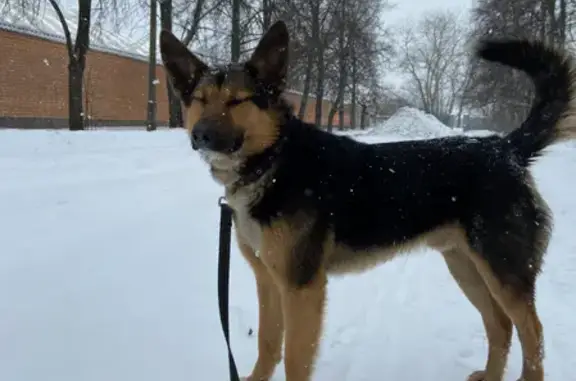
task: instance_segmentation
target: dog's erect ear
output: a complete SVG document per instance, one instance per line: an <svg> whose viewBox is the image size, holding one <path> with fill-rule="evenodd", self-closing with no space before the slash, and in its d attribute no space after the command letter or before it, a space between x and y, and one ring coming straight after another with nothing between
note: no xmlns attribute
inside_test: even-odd
<svg viewBox="0 0 576 381"><path fill-rule="evenodd" d="M267 83L283 89L285 83L288 65L289 32L284 21L277 21L265 34L261 39L247 64L255 69L257 73L257 77Z"/></svg>
<svg viewBox="0 0 576 381"><path fill-rule="evenodd" d="M186 105L190 104L193 90L196 85L199 78L208 67L192 53L188 49L179 39L170 32L166 30L162 30L160 36L160 49L163 62L165 69L168 73L172 84L181 99Z"/></svg>

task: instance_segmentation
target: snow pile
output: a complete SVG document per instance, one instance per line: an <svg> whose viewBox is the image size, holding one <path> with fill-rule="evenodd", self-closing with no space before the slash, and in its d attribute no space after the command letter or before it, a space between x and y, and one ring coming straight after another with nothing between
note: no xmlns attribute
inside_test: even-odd
<svg viewBox="0 0 576 381"><path fill-rule="evenodd" d="M375 129L375 133L379 135L395 135L399 137L414 139L423 139L454 135L458 132L441 123L438 119L431 115L411 107L402 107L394 114L380 127Z"/></svg>
<svg viewBox="0 0 576 381"><path fill-rule="evenodd" d="M497 132L488 130L475 130L465 131L461 128L452 128L447 126L441 122L434 116L412 107L402 107L386 121L379 125L372 126L365 129L346 130L346 131L335 130L334 133L338 135L347 136L369 143L373 143L408 140L426 139L450 136L463 136L483 137L498 134Z"/></svg>
<svg viewBox="0 0 576 381"><path fill-rule="evenodd" d="M469 136L484 137L494 135L504 135L504 134L489 130L470 130L465 132L466 135Z"/></svg>

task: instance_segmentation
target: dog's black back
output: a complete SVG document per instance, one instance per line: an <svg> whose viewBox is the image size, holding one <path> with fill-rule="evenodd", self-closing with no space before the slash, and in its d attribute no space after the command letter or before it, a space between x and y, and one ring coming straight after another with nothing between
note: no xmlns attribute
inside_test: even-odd
<svg viewBox="0 0 576 381"><path fill-rule="evenodd" d="M344 245L357 252L372 253L376 248L403 244L440 226L456 223L464 229L471 247L483 255L499 277L532 294L535 276L539 272L551 225L551 215L547 206L537 193L527 166L546 146L563 135L558 123L571 109L571 68L568 62L554 55L542 45L507 42L492 42L480 46L479 54L496 61L513 61L517 66L528 65L526 71L534 78L538 92L531 114L522 127L506 137L457 137L376 144L364 144L347 137L333 135L292 117L281 126L279 142L281 154L273 156L276 169L263 197L251 207L251 215L263 224L268 224L278 216L292 215L304 210L316 216L318 228L326 234L332 231L336 243ZM244 171L248 174L271 159L265 153L248 161ZM325 235L317 234L318 241L325 239Z"/></svg>

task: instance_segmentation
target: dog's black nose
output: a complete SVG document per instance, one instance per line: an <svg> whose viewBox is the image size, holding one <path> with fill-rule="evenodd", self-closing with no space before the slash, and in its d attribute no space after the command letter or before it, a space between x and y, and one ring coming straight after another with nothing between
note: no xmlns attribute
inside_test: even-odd
<svg viewBox="0 0 576 381"><path fill-rule="evenodd" d="M222 144L221 140L223 139L220 126L218 122L213 120L199 120L194 126L192 132L191 141L192 139L192 145L194 149L204 149L213 150L217 151L218 146Z"/></svg>
<svg viewBox="0 0 576 381"><path fill-rule="evenodd" d="M194 125L191 136L192 146L194 150L203 149L218 152L231 152L238 149L239 137L238 133L228 126L217 120L209 119L202 119Z"/></svg>

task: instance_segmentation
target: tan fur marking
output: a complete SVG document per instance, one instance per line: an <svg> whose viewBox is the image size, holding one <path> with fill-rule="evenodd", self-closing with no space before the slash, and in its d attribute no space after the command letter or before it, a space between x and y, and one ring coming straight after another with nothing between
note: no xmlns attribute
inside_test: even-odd
<svg viewBox="0 0 576 381"><path fill-rule="evenodd" d="M461 229L455 224L447 224L417 237L404 243L392 246L379 248L368 251L357 251L343 245L335 245L334 250L330 252L327 258L327 270L329 274L361 273L390 260L401 254L409 252L420 247L429 247L442 252L451 248L461 241Z"/></svg>
<svg viewBox="0 0 576 381"><path fill-rule="evenodd" d="M274 113L261 110L251 102L244 102L230 109L230 114L232 122L237 126L241 127L245 131L244 138L245 140L242 149L242 153L247 156L259 153L263 151L274 143L277 139L279 134L277 117Z"/></svg>
<svg viewBox="0 0 576 381"><path fill-rule="evenodd" d="M189 134L191 134L194 126L201 117L203 111L203 107L200 102L194 101L190 106L184 110L184 123L187 130Z"/></svg>
<svg viewBox="0 0 576 381"><path fill-rule="evenodd" d="M326 275L322 272L310 285L300 289L284 289L282 296L282 304L286 329L285 373L287 381L310 381L313 373L322 329L326 292Z"/></svg>
<svg viewBox="0 0 576 381"><path fill-rule="evenodd" d="M233 89L233 93L235 98L240 99L245 99L250 97L254 94L253 93L245 90L239 89Z"/></svg>
<svg viewBox="0 0 576 381"><path fill-rule="evenodd" d="M306 287L297 288L290 278L291 251L301 234L297 224L285 220L281 220L262 230L262 245L260 253L262 261L268 268L280 291L285 330L285 354L284 352L286 381L310 381L314 368L314 364L318 349L323 322L327 279L323 268L311 282Z"/></svg>
<svg viewBox="0 0 576 381"><path fill-rule="evenodd" d="M504 374L512 336L512 322L491 294L484 281L473 262L467 257L466 253L459 249L454 249L442 253L451 274L468 300L477 308L482 317L488 340L488 356L485 369L471 374L467 381L501 381Z"/></svg>
<svg viewBox="0 0 576 381"><path fill-rule="evenodd" d="M281 360L282 354L281 354L283 339L284 329L282 307L279 291L270 273L266 267L240 235L237 229L237 236L240 250L252 269L256 279L259 310L258 339L258 357L250 376L245 380L254 381L269 380L272 376L277 365Z"/></svg>
<svg viewBox="0 0 576 381"><path fill-rule="evenodd" d="M477 253L470 249L467 252L469 258L473 261L493 296L513 322L517 330L519 339L522 347L523 359L523 367L520 381L543 381L544 377L543 368L543 336L542 327L536 311L532 295L523 295L508 287L503 284L494 273L487 262Z"/></svg>

